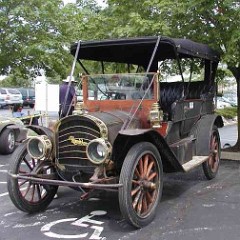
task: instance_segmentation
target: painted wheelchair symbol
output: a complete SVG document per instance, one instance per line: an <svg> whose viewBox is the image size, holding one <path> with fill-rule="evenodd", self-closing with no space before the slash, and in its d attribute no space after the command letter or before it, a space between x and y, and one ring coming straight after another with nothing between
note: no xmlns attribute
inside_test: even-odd
<svg viewBox="0 0 240 240"><path fill-rule="evenodd" d="M75 218L70 218L62 219L55 221L52 222L45 225L41 228L41 232L45 235L52 238L63 239L81 239L86 238L84 239L99 240L103 240L107 238L100 236L104 229L105 228L101 226L104 222L92 219L96 216L101 216L107 214L107 213L108 212L99 210L97 211L92 211L90 214L83 217L79 219ZM65 222L72 222L71 225L77 226L85 229L83 233L77 234L69 234L71 235L65 234L61 234L51 231L51 228L56 225Z"/></svg>

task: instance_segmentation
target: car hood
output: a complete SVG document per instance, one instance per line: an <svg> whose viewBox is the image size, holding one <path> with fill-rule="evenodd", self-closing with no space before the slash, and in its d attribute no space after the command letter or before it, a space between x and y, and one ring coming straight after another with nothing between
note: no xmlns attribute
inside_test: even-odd
<svg viewBox="0 0 240 240"><path fill-rule="evenodd" d="M108 138L111 143L113 143L116 137L123 126L123 125L129 118L129 113L127 112L116 110L115 111L99 112L89 113L89 115L93 116L96 118L97 118L103 122L106 126L108 130ZM136 129L140 127L140 122L138 118L136 117L135 116L132 120L130 126L129 124L129 128L133 128Z"/></svg>
<svg viewBox="0 0 240 240"><path fill-rule="evenodd" d="M20 119L16 118L8 117L4 116L0 116L0 125L9 125L13 124L24 125L23 123Z"/></svg>

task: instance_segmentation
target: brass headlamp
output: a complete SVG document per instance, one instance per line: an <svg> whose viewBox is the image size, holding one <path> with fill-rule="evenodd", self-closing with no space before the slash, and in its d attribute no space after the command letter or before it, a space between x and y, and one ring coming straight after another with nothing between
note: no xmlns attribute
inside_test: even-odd
<svg viewBox="0 0 240 240"><path fill-rule="evenodd" d="M46 135L43 135L39 136L35 136L30 138L27 145L27 150L30 156L35 159L39 159L48 158L50 155L52 151L52 143L50 139Z"/></svg>

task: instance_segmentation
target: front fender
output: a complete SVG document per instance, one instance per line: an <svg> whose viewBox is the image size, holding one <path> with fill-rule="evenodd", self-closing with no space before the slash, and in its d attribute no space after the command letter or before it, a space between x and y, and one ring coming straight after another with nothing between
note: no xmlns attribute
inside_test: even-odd
<svg viewBox="0 0 240 240"><path fill-rule="evenodd" d="M52 143L53 141L53 131L48 128L42 126L34 125L26 125L25 128L29 129L35 132L39 135L47 135L48 137L51 141Z"/></svg>
<svg viewBox="0 0 240 240"><path fill-rule="evenodd" d="M181 164L178 161L168 145L165 140L159 133L152 129L128 129L126 130L120 131L113 145L113 151L112 158L116 165L118 171L120 171L124 160L127 153L134 144L141 142L149 142L155 145L157 148L159 152L162 159L163 167L164 172L168 172L183 171Z"/></svg>

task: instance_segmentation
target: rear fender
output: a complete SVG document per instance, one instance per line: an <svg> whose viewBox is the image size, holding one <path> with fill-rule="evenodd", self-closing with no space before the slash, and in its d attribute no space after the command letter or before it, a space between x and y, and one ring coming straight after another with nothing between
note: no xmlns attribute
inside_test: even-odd
<svg viewBox="0 0 240 240"><path fill-rule="evenodd" d="M133 130L128 130L120 131L113 145L113 149L112 160L115 162L117 170L118 171L120 172L123 162L127 153L132 146L139 142L149 142L155 145L157 148L160 154L162 160L164 173L165 172L169 172L182 171L182 167L169 147L166 142L165 139L154 130L150 129L131 129Z"/></svg>
<svg viewBox="0 0 240 240"><path fill-rule="evenodd" d="M210 139L212 131L212 129L214 125L218 127L219 128L223 127L223 121L221 116L212 114L213 115L206 115L201 118L195 125L192 129L190 133L190 136L193 136L196 140L196 155L203 156L207 156L209 155L210 147Z"/></svg>

